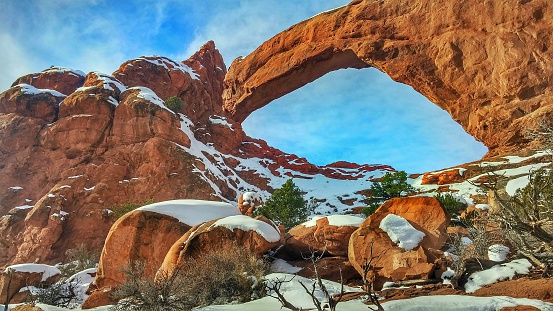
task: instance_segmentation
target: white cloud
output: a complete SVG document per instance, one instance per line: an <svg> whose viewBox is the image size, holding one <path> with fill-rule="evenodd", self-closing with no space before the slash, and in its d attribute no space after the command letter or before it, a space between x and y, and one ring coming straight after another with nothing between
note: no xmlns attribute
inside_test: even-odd
<svg viewBox="0 0 553 311"><path fill-rule="evenodd" d="M0 88L0 92L8 89L17 77L24 75L32 71L35 66L33 63L33 59L26 50L26 49L21 46L17 40L7 33L0 33L0 54L5 61L0 62Z"/></svg>

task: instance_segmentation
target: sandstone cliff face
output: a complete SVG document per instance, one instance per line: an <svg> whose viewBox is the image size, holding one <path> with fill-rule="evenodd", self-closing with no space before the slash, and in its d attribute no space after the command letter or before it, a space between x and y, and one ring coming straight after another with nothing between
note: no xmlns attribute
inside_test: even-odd
<svg viewBox="0 0 553 311"><path fill-rule="evenodd" d="M538 120L549 119L553 109L551 103L551 84L553 68L550 64L553 54L550 48L553 42L553 22L549 15L552 9L550 1L544 0L525 1L513 0L476 1L472 2L443 0L424 3L413 1L356 1L346 6L321 14L293 26L265 42L252 53L233 62L225 79L224 108L235 120L242 121L253 111L333 70L344 68L361 68L374 67L388 74L392 79L409 85L447 112L470 134L490 148L489 155L495 155L518 149L531 143L524 137L524 130L535 126Z"/></svg>
<svg viewBox="0 0 553 311"><path fill-rule="evenodd" d="M380 176L392 167L337 163L323 167L312 165L306 160L270 147L263 141L247 137L239 123L223 114L221 96L226 68L213 43L209 42L188 60L180 63L163 57L143 57L126 62L112 75L95 72L85 74L74 70L53 68L18 79L13 87L0 94L0 237L0 268L9 264L28 262L55 263L64 260L66 251L84 242L90 250L100 250L113 222L106 211L118 204L148 200L195 199L233 201L243 192L254 191L266 199L272 190L293 177L329 186L328 182L348 183L348 186L330 187L322 196L311 186L308 197L320 198L327 213L331 210L340 212L350 208L337 199L350 195L350 201L360 200L362 195L350 193L367 188L372 178ZM163 100L176 95L185 101L185 107L176 113L166 108Z"/></svg>

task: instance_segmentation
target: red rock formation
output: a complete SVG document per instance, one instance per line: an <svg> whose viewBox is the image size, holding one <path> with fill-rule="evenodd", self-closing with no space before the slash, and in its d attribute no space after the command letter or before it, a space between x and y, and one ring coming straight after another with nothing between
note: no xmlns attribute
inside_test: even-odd
<svg viewBox="0 0 553 311"><path fill-rule="evenodd" d="M35 86L20 84L0 94L0 216L0 269L9 264L28 262L56 263L65 260L65 252L86 240L86 244L92 251L101 249L113 222L104 211L117 204L153 199L159 201L181 198L217 200L235 200L239 193L250 189L271 190L271 175L308 178L316 174L339 179L355 179L371 175L374 170L393 168L381 166L360 166L344 163L321 167L310 164L307 160L269 147L265 142L248 138L237 121L223 115L221 95L225 66L213 43L207 43L200 51L184 62L177 62L161 57L144 57L126 62L113 76L95 72L84 75L58 70L29 75ZM181 116L165 109L162 100L175 93L187 102ZM259 157L259 164L270 169L268 174L259 172L256 164L244 169L242 160ZM192 137L198 140L215 153L200 152L191 145ZM77 77L85 82L70 82ZM66 96L53 89L65 92Z"/></svg>
<svg viewBox="0 0 553 311"><path fill-rule="evenodd" d="M282 237L279 229L266 219L262 218L259 220L250 218L243 215L239 215L215 220L200 224L195 226L175 242L167 254L160 269L160 271L170 274L185 260L198 254L203 252L223 249L229 245L235 243L244 247L257 255L261 255L265 253L269 250L276 247L281 243ZM233 225L232 229L228 228L228 225L218 225L221 221ZM262 234L255 228L266 228L267 230ZM243 226L244 219L249 219L248 225ZM280 239L274 240L268 237L276 237L280 236ZM262 223L262 226L256 223Z"/></svg>
<svg viewBox="0 0 553 311"><path fill-rule="evenodd" d="M446 231L450 221L442 207L436 199L429 197L412 197L410 198L400 198L392 199L384 203L375 213L368 217L352 235L349 241L348 254L349 260L357 271L361 274L363 270L361 266L370 258L371 251L375 258L372 263L373 271L377 279L375 283L377 287L381 286L385 280L403 280L417 278L434 278L435 260L442 255L438 250L442 247L447 238ZM403 217L416 229L422 232L426 235L416 248L407 251L399 247L391 240L386 232L380 228L380 223L388 214L394 214Z"/></svg>
<svg viewBox="0 0 553 311"><path fill-rule="evenodd" d="M55 90L63 94L68 95L74 92L78 88L82 86L85 80L85 76L83 72L66 68L52 66L51 68L46 69L39 73L32 73L19 78L12 84L12 87L21 84L28 84L40 89L48 89Z"/></svg>
<svg viewBox="0 0 553 311"><path fill-rule="evenodd" d="M192 227L180 222L175 218L158 213L138 210L125 215L115 222L107 236L100 260L94 284L99 288L119 285L123 283L125 279L124 269L129 269L128 264L140 263L144 264L144 277L153 277L161 265L167 252L178 239Z"/></svg>
<svg viewBox="0 0 553 311"><path fill-rule="evenodd" d="M524 131L535 126L538 120L549 120L553 109L550 92L553 67L549 65L553 50L548 48L553 44L553 25L547 14L552 8L549 0L524 1L514 0L496 0L484 2L474 2L442 0L427 3L395 1L353 1L349 5L323 13L293 26L265 42L249 55L233 62L225 79L224 107L237 121L242 121L253 111L333 70L344 68L361 68L374 67L389 75L394 80L409 85L443 109L470 134L490 148L488 155L500 154L528 145L529 141L524 138Z"/></svg>
<svg viewBox="0 0 553 311"><path fill-rule="evenodd" d="M66 97L59 92L46 89L37 89L31 85L22 84L13 87L0 95L0 113L6 114L15 113L21 116L40 119L49 123L54 121L57 117L60 102Z"/></svg>
<svg viewBox="0 0 553 311"><path fill-rule="evenodd" d="M347 257L348 253L348 245L351 234L358 229L359 225L338 226L329 223L329 217L322 217L314 221L310 221L307 223L301 224L289 230L287 235L285 245L279 251L294 259L300 259L310 255L312 250L319 253L324 252L326 255ZM355 216L347 216L337 215L332 217L348 217L360 219Z"/></svg>
<svg viewBox="0 0 553 311"><path fill-rule="evenodd" d="M118 70L112 74L127 87L142 86L152 89L163 101L173 96L180 97L185 103L182 113L188 116L192 121L205 120L212 115L222 115L221 102L222 82L226 73L226 68L222 57L212 41L204 44L201 49L187 60L182 62L177 62L165 57L154 56L142 57L128 61L122 64Z"/></svg>
<svg viewBox="0 0 553 311"><path fill-rule="evenodd" d="M424 174L422 180L421 184L425 185L428 184L434 184L441 185L461 182L465 180L464 179L459 168L455 169L451 169L438 172L428 172Z"/></svg>
<svg viewBox="0 0 553 311"><path fill-rule="evenodd" d="M252 216L254 210L258 207L264 204L263 203L261 196L259 194L252 192L245 192L238 197L238 208L239 210L243 215Z"/></svg>
<svg viewBox="0 0 553 311"><path fill-rule="evenodd" d="M21 295L17 296L17 293L23 288L29 286L34 286L36 287L53 284L60 280L61 276L58 269L56 274L50 274L50 271L57 270L53 267L49 266L45 266L44 271L48 271L46 277L43 276L44 272L30 272L34 269L24 269L20 271L16 268L14 270L11 275L4 273L0 274L0 301L5 302L8 296L10 299L10 303L22 303L26 297L22 297ZM40 270L40 266L39 269L34 270Z"/></svg>

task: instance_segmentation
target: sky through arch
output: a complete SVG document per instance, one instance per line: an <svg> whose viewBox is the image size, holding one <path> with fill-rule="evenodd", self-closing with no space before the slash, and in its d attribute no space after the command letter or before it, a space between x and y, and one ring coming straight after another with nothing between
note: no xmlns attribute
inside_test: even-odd
<svg viewBox="0 0 553 311"><path fill-rule="evenodd" d="M341 160L359 163L390 165L397 169L414 173L440 169L480 159L487 151L486 147L471 136L444 111L407 85L393 81L390 77L374 68L360 69L345 69L332 72L305 86L272 102L266 106L252 113L243 123L243 127L248 135L266 140L269 145L305 158L316 165L323 165Z"/></svg>

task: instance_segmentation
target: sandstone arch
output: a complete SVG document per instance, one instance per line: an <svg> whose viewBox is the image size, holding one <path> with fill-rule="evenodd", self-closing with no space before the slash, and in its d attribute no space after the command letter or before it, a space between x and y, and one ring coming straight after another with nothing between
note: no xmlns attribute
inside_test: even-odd
<svg viewBox="0 0 553 311"><path fill-rule="evenodd" d="M241 122L257 109L331 71L343 68L359 68L374 67L388 74L392 79L409 85L447 112L470 134L490 148L488 155L499 154L530 145L523 135L526 128L535 126L536 122L549 116L553 111L551 96L551 83L553 75L552 50L548 48L553 42L553 21L551 7L547 0L507 0L469 1L440 0L423 3L415 1L387 0L356 0L345 6L319 15L291 27L267 41L246 57L234 60L224 80L223 109L236 120Z"/></svg>

